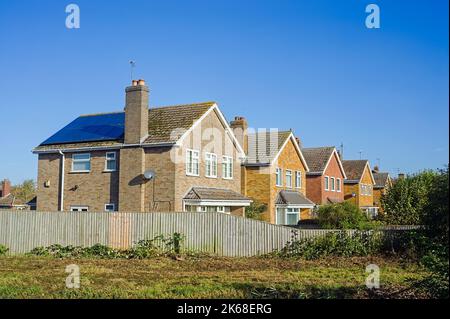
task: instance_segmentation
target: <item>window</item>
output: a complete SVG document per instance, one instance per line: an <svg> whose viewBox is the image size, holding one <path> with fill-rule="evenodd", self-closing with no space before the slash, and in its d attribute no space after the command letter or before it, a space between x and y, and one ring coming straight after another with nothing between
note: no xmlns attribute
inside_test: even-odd
<svg viewBox="0 0 450 319"><path fill-rule="evenodd" d="M105 158L105 171L115 171L116 169L116 152L107 152Z"/></svg>
<svg viewBox="0 0 450 319"><path fill-rule="evenodd" d="M336 183L336 188L337 192L341 192L341 179L339 178L337 178Z"/></svg>
<svg viewBox="0 0 450 319"><path fill-rule="evenodd" d="M72 172L89 172L90 170L90 153L84 153L82 154L73 154L72 157Z"/></svg>
<svg viewBox="0 0 450 319"><path fill-rule="evenodd" d="M297 171L296 174L296 188L301 188L302 186L302 178L301 171Z"/></svg>
<svg viewBox="0 0 450 319"><path fill-rule="evenodd" d="M327 176L326 175L324 180L325 184L325 190L329 190L329 177Z"/></svg>
<svg viewBox="0 0 450 319"><path fill-rule="evenodd" d="M276 210L276 224L281 225L297 225L300 218L299 216L300 210L299 208L283 208L277 207Z"/></svg>
<svg viewBox="0 0 450 319"><path fill-rule="evenodd" d="M278 168L276 168L276 186L282 186L282 169Z"/></svg>
<svg viewBox="0 0 450 319"><path fill-rule="evenodd" d="M286 170L286 187L291 188L292 188L292 171L290 170Z"/></svg>
<svg viewBox="0 0 450 319"><path fill-rule="evenodd" d="M217 155L212 153L205 153L206 173L206 177L217 177Z"/></svg>
<svg viewBox="0 0 450 319"><path fill-rule="evenodd" d="M188 149L186 153L186 174L188 175L195 176L199 176L199 151L195 150L190 150Z"/></svg>
<svg viewBox="0 0 450 319"><path fill-rule="evenodd" d="M331 191L333 191L334 193L335 189L335 178L333 177L331 177Z"/></svg>
<svg viewBox="0 0 450 319"><path fill-rule="evenodd" d="M70 209L72 212L86 212L88 211L88 207L86 206L71 206Z"/></svg>
<svg viewBox="0 0 450 319"><path fill-rule="evenodd" d="M107 212L111 212L115 211L115 204L111 204L111 203L109 204L105 204L105 209L103 209Z"/></svg>
<svg viewBox="0 0 450 319"><path fill-rule="evenodd" d="M222 161L222 178L227 179L232 179L233 177L233 158L229 156L223 156Z"/></svg>

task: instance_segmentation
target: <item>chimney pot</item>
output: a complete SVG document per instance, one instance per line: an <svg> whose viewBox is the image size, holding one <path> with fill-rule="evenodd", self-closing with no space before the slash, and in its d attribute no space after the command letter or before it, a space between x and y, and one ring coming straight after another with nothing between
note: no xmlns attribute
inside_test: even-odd
<svg viewBox="0 0 450 319"><path fill-rule="evenodd" d="M138 82L137 80L132 80L132 86L137 86Z"/></svg>
<svg viewBox="0 0 450 319"><path fill-rule="evenodd" d="M145 86L145 80L141 79L139 79L137 84L140 86Z"/></svg>

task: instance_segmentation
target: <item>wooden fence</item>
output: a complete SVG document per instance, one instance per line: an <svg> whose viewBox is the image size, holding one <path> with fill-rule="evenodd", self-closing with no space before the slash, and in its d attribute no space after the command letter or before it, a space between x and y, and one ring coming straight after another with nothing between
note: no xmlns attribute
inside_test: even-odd
<svg viewBox="0 0 450 319"><path fill-rule="evenodd" d="M0 211L0 244L8 247L11 254L26 253L36 247L54 244L81 246L91 246L95 244L101 244L115 248L128 248L141 239L151 239L159 235L171 235L176 232L183 234L185 238L182 248L194 251L198 251L216 254L222 256L251 256L265 254L284 247L286 243L294 238L311 238L324 235L337 230L309 229L297 229L219 213L106 213L84 212L46 212L24 211ZM384 234L391 234L402 230L382 230ZM346 231L350 233L355 231Z"/></svg>

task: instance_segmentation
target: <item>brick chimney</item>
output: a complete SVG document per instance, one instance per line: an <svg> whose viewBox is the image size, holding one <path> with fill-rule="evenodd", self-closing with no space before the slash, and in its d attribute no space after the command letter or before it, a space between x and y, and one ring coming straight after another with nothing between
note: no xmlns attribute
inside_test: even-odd
<svg viewBox="0 0 450 319"><path fill-rule="evenodd" d="M11 191L11 184L9 180L8 179L4 179L1 183L0 197L4 197L9 195Z"/></svg>
<svg viewBox="0 0 450 319"><path fill-rule="evenodd" d="M376 164L376 166L374 166L372 172L374 173L378 173L379 172L379 168Z"/></svg>
<svg viewBox="0 0 450 319"><path fill-rule="evenodd" d="M149 96L149 88L145 85L145 81L141 79L137 80L133 80L131 86L126 87L125 120L125 143L129 144L140 143L148 136L148 118Z"/></svg>
<svg viewBox="0 0 450 319"><path fill-rule="evenodd" d="M295 139L300 149L304 148L303 147L302 143L299 137L296 136Z"/></svg>
<svg viewBox="0 0 450 319"><path fill-rule="evenodd" d="M236 116L233 121L230 122L230 126L233 131L233 132L244 151L247 155L248 149L248 138L247 134L248 126L247 120L243 117L239 116Z"/></svg>

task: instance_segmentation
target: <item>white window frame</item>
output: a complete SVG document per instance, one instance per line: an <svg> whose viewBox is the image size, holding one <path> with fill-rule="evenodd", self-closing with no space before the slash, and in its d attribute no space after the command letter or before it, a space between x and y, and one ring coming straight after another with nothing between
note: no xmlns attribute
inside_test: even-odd
<svg viewBox="0 0 450 319"><path fill-rule="evenodd" d="M79 173L83 173L90 172L91 170L91 154L89 153L76 153L72 154L72 163L71 172ZM89 169L87 170L75 170L74 168L74 164L77 162L88 162L89 166ZM86 159L78 159L74 158L76 157L82 155L88 155L88 158Z"/></svg>
<svg viewBox="0 0 450 319"><path fill-rule="evenodd" d="M336 191L335 182L335 177L331 177L331 191L334 192Z"/></svg>
<svg viewBox="0 0 450 319"><path fill-rule="evenodd" d="M186 152L186 168L185 168L187 177L188 176L199 176L200 174L200 152L197 150L191 149L187 149ZM197 172L195 174L194 165L194 159L196 159L196 170ZM191 163L190 158L189 154L192 154L192 161Z"/></svg>
<svg viewBox="0 0 450 319"><path fill-rule="evenodd" d="M83 212L82 209L86 209L86 213L87 212L89 211L89 207L88 206L78 205L72 205L74 206L70 206L70 211L73 212Z"/></svg>
<svg viewBox="0 0 450 319"><path fill-rule="evenodd" d="M104 210L106 212L114 212L115 210L115 204L113 203L107 203L106 205L105 203ZM107 209L107 206L112 206L112 211L111 209Z"/></svg>
<svg viewBox="0 0 450 319"><path fill-rule="evenodd" d="M104 171L107 172L113 172L117 170L117 153L115 152L106 152L105 157L105 166ZM114 169L108 169L108 162L112 162L110 161L114 161ZM113 158L108 158L109 153L110 154L113 154Z"/></svg>
<svg viewBox="0 0 450 319"><path fill-rule="evenodd" d="M296 171L295 174L295 187L298 188L302 188L302 172L300 171Z"/></svg>
<svg viewBox="0 0 450 319"><path fill-rule="evenodd" d="M276 186L281 187L283 186L282 175L282 171L284 171L280 168L276 168L275 176L276 178Z"/></svg>
<svg viewBox="0 0 450 319"><path fill-rule="evenodd" d="M329 187L330 186L329 183L329 176L325 176L324 181L324 185L325 183L324 188L327 192L328 191L330 190Z"/></svg>
<svg viewBox="0 0 450 319"><path fill-rule="evenodd" d="M292 188L292 170L286 170L285 176L286 182L286 187L288 188ZM289 180L289 184L288 182Z"/></svg>
<svg viewBox="0 0 450 319"><path fill-rule="evenodd" d="M217 178L217 155L214 153L205 152L205 176L211 178Z"/></svg>
<svg viewBox="0 0 450 319"><path fill-rule="evenodd" d="M336 187L337 185L336 190L337 192L341 192L341 178L337 178L336 181Z"/></svg>
<svg viewBox="0 0 450 319"><path fill-rule="evenodd" d="M223 157L222 155L222 178L225 179L229 179L229 180L233 179L233 157L224 155Z"/></svg>

